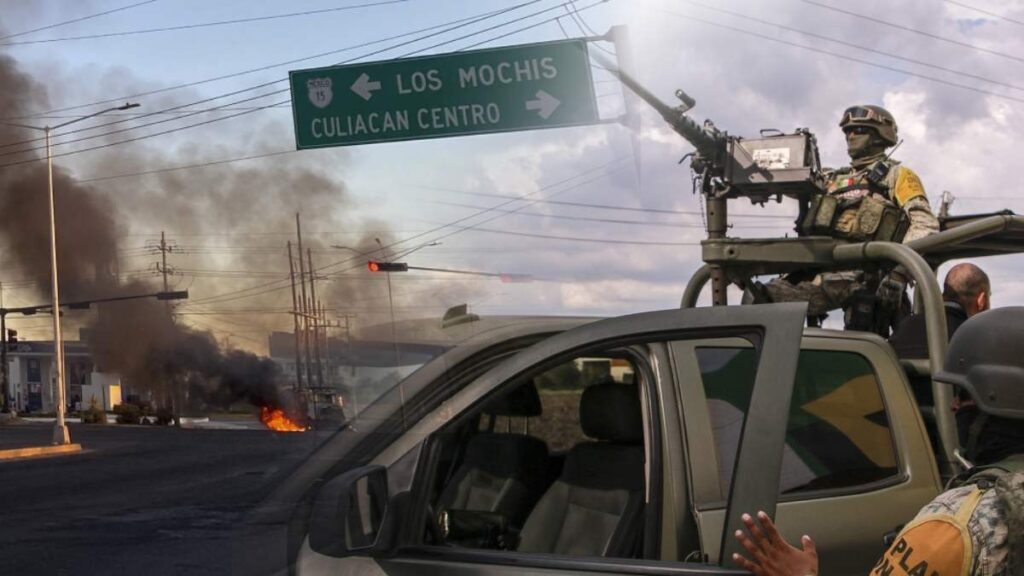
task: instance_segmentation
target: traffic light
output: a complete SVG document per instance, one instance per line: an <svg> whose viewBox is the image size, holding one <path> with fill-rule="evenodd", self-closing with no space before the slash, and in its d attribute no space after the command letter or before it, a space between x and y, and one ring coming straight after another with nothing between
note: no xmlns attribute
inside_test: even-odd
<svg viewBox="0 0 1024 576"><path fill-rule="evenodd" d="M189 295L187 290L180 291L162 292L156 294L156 300L171 300L188 299Z"/></svg>
<svg viewBox="0 0 1024 576"><path fill-rule="evenodd" d="M7 329L7 336L6 341L9 348L13 348L13 345L16 345L18 341L17 334L19 333L13 329Z"/></svg>
<svg viewBox="0 0 1024 576"><path fill-rule="evenodd" d="M368 270L372 272L404 272L408 271L408 264L403 262L385 262L370 260L368 263Z"/></svg>

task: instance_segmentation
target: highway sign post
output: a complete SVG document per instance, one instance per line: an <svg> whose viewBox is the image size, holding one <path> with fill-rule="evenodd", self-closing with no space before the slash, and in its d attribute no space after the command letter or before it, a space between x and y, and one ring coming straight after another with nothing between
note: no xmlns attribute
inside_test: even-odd
<svg viewBox="0 0 1024 576"><path fill-rule="evenodd" d="M570 40L296 71L289 72L297 149L301 149L583 125L599 122L586 41Z"/></svg>

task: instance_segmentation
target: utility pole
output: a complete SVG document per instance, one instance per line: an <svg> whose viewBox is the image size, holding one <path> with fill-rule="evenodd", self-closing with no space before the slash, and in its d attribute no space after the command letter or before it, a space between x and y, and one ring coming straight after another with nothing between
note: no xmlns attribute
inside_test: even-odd
<svg viewBox="0 0 1024 576"><path fill-rule="evenodd" d="M11 412L11 399L9 381L9 369L7 357L7 351L8 345L7 341L6 318L6 311L3 307L3 290L2 283L0 283L0 370L2 370L3 397L3 403L2 412L7 413Z"/></svg>
<svg viewBox="0 0 1024 576"><path fill-rule="evenodd" d="M306 290L305 275L305 268L303 254L300 215L296 212L296 222L298 245L298 256L300 277L301 297L301 307L303 318L303 345L305 352L307 384L311 387L313 382L312 362L311 358L309 340L309 328L308 299Z"/></svg>
<svg viewBox="0 0 1024 576"><path fill-rule="evenodd" d="M292 251L292 245L289 240L287 244L290 273L293 308L292 313L294 321L295 361L296 379L296 384L297 390L301 390L303 381L302 376L301 342L299 316L300 312L296 288L295 269Z"/></svg>
<svg viewBox="0 0 1024 576"><path fill-rule="evenodd" d="M310 308L313 332L314 336L314 348L317 370L317 383L320 388L324 387L323 369L321 360L320 333L319 325L320 319L318 312L318 302L316 298L315 283L315 272L312 261L311 253L311 249L307 248L307 258L310 281Z"/></svg>
<svg viewBox="0 0 1024 576"><path fill-rule="evenodd" d="M163 289L165 293L169 291L168 275L173 274L173 270L168 267L167 260L167 253L175 251L175 245L166 243L165 232L161 230L161 236L160 243L157 248L161 253L161 262L157 267L163 278ZM170 316L170 301L166 301L165 305Z"/></svg>
<svg viewBox="0 0 1024 576"><path fill-rule="evenodd" d="M171 412L175 415L174 421L176 426L180 426L179 412L184 404L184 399L178 397L181 392L182 384L173 376L169 381L165 381L164 385L170 389L165 389L165 402L169 403ZM167 260L167 253L174 251L174 246L167 243L165 233L162 229L159 245L155 248L161 253L161 261L156 265L158 272L162 274L163 288L164 293L169 291L169 281L168 276L174 272L168 267ZM172 316L171 301L165 301L165 310L169 320Z"/></svg>
<svg viewBox="0 0 1024 576"><path fill-rule="evenodd" d="M328 328L332 327L326 316L325 309L322 301L319 301L318 322L322 329L322 348L324 357L325 373L325 382L328 387L334 389L334 371L332 367L332 358Z"/></svg>
<svg viewBox="0 0 1024 576"><path fill-rule="evenodd" d="M350 376L354 376L355 368L352 358L351 333L350 319L357 316L353 313L344 313L339 317L339 328L340 326L340 319L344 318L345 340L345 360L339 365L344 366L346 362L350 367ZM354 381L350 383L351 395L353 414L359 414L359 406L357 394L357 389Z"/></svg>
<svg viewBox="0 0 1024 576"><path fill-rule="evenodd" d="M5 124L44 132L48 175L49 232L50 240L51 287L53 323L53 338L55 373L56 393L55 398L56 416L53 432L52 444L65 445L70 444L70 436L65 420L65 407L64 349L62 329L59 311L60 307L57 254L56 212L55 207L53 173L53 157L51 143L51 133L55 130L83 120L116 110L126 110L140 105L127 103L122 106L105 109L52 126L47 125L43 127L6 122Z"/></svg>

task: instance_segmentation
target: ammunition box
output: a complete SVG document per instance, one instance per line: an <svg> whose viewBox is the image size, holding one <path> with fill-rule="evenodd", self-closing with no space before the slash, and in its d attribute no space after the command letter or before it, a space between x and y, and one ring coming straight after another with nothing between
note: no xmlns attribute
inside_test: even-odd
<svg viewBox="0 0 1024 576"><path fill-rule="evenodd" d="M731 186L731 196L747 196L761 200L777 194L798 197L812 197L823 192L818 182L817 149L812 135L803 132L752 139L737 138L729 140L724 178Z"/></svg>

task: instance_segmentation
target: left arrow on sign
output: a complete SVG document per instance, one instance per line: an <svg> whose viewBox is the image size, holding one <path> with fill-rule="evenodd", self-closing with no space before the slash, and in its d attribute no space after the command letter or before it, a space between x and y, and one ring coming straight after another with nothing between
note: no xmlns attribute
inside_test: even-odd
<svg viewBox="0 0 1024 576"><path fill-rule="evenodd" d="M367 73L362 73L351 86L352 91L367 101L372 97L372 92L381 88L381 84L380 81L371 81Z"/></svg>
<svg viewBox="0 0 1024 576"><path fill-rule="evenodd" d="M536 99L526 101L526 110L536 110L542 119L548 119L560 104L559 100L541 89L535 94Z"/></svg>

